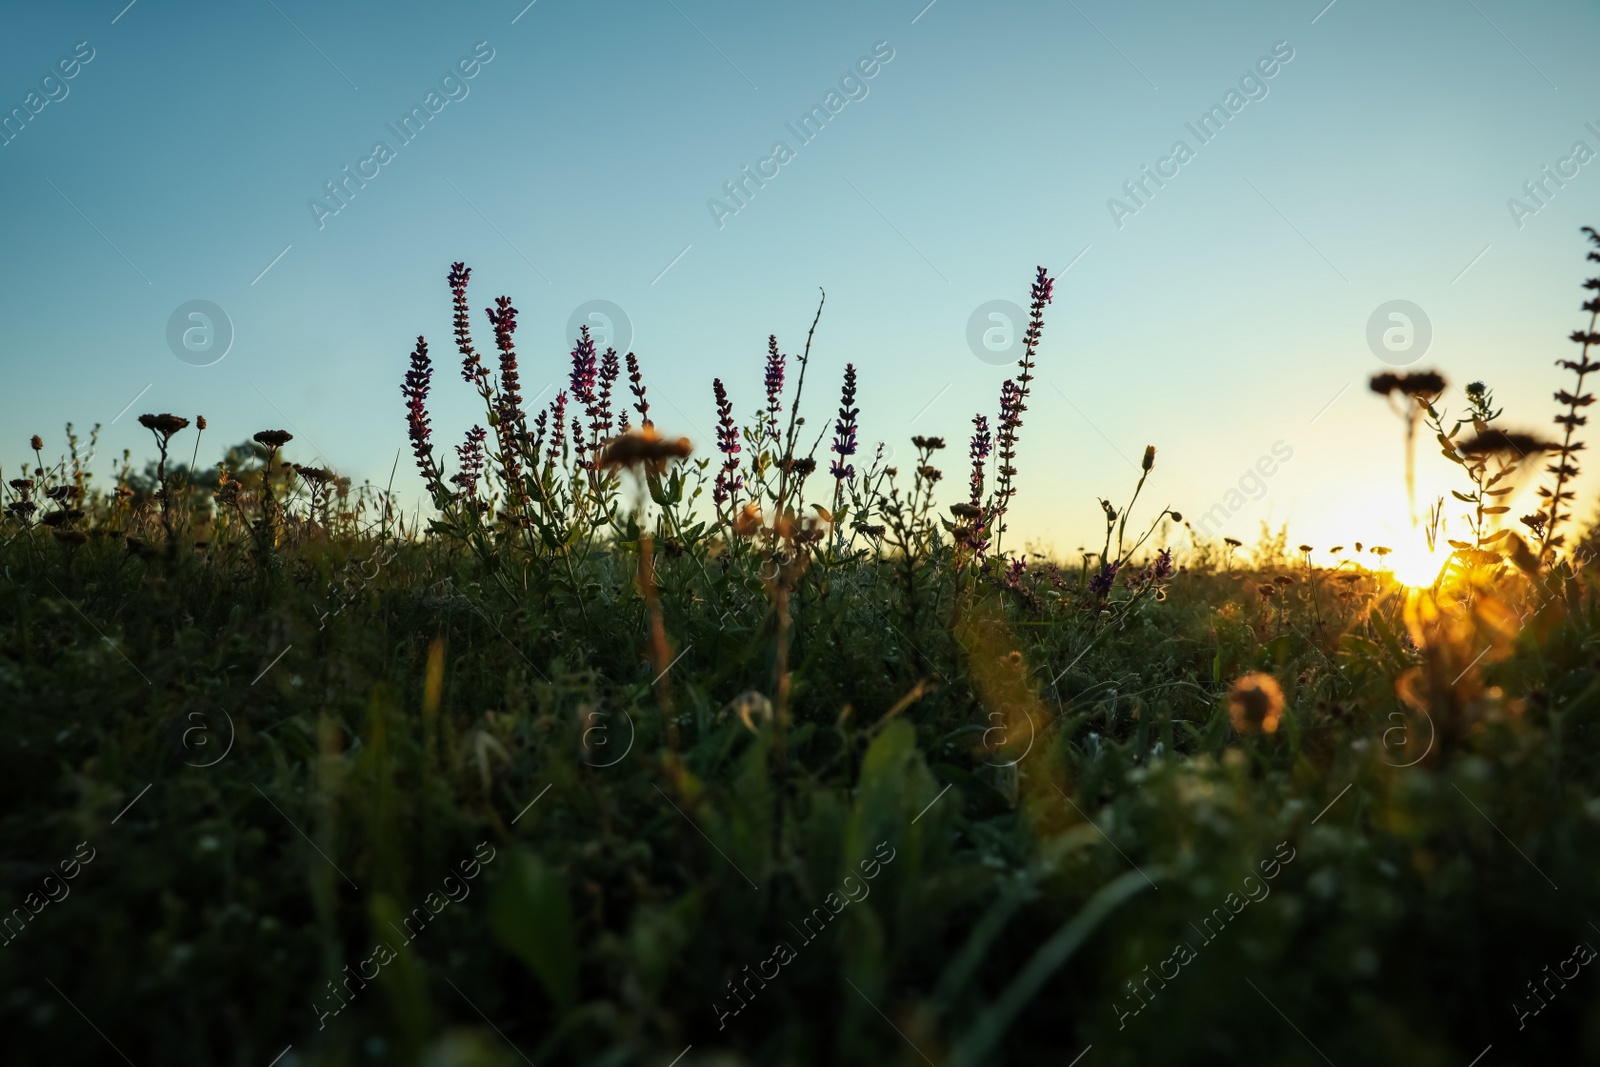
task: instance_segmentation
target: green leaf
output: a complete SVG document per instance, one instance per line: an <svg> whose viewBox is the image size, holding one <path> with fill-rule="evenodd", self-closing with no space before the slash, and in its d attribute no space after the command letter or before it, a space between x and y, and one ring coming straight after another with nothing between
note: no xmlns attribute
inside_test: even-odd
<svg viewBox="0 0 1600 1067"><path fill-rule="evenodd" d="M491 925L500 943L521 958L537 976L552 999L565 1010L576 1004L578 956L569 897L561 878L532 853L521 851L512 854L505 872L494 888L490 915Z"/></svg>

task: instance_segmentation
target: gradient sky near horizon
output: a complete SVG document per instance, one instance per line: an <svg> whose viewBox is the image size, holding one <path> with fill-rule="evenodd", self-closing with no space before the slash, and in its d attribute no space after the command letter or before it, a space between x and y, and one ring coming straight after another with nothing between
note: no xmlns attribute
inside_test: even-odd
<svg viewBox="0 0 1600 1067"><path fill-rule="evenodd" d="M1221 4L879 0L752 7L715 0L313 4L305 0L67 2L7 10L0 52L0 114L30 114L0 150L0 243L8 271L0 299L0 459L15 472L35 432L58 454L65 422L105 424L94 470L105 479L124 448L155 456L141 411L207 416L207 457L265 427L295 432L289 455L383 485L400 450L399 488L416 500L398 385L418 333L435 352L434 431L444 454L483 413L455 370L446 269L468 261L475 309L504 292L516 300L524 393L550 399L565 378L573 312L596 299L624 308L661 426L711 449L713 375L727 381L741 416L757 406L767 333L797 353L825 288L805 406L813 431L832 415L844 364L858 365L863 444L943 434L951 499L960 488L971 415L994 412L1007 367L984 362L968 343L971 316L990 300L1024 305L1035 264L1058 274L1021 446L1013 529L1063 553L1098 541L1099 497L1126 498L1146 443L1161 449L1143 501L1198 515L1221 503L1277 444L1293 452L1220 531L1252 541L1262 520L1290 523L1291 543L1394 542L1408 536L1400 422L1365 380L1388 367L1368 346L1368 319L1386 301L1411 300L1431 323L1431 348L1413 367L1493 386L1512 426L1548 432L1572 330L1583 328L1584 223L1600 223L1600 160L1583 163L1538 205L1522 187L1600 144L1600 9L1568 0L1530 8L1503 0L1433 0L1400 6L1352 0ZM226 357L179 359L167 341L173 311L195 299L219 305L233 328ZM789 130L882 41L893 55L807 144ZM1188 130L1281 43L1294 54L1207 144ZM480 44L493 54L408 144L389 129ZM717 220L707 203L783 140L794 154L736 214ZM1107 204L1183 139L1194 154L1135 213L1116 220ZM394 155L331 217L307 206L383 140ZM1418 479L1424 498L1447 491L1450 468L1424 445ZM40 83L83 41L94 55L69 81ZM1588 518L1594 481L1585 475L1576 512ZM478 348L492 351L492 333L479 315Z"/></svg>

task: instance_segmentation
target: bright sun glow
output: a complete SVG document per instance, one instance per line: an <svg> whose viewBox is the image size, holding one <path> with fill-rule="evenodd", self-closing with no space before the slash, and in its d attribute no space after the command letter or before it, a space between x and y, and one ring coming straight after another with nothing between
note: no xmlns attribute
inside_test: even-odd
<svg viewBox="0 0 1600 1067"><path fill-rule="evenodd" d="M1391 571L1397 580L1409 586L1423 588L1433 585L1449 561L1452 551L1449 547L1441 543L1430 553L1425 543L1420 542L1397 545L1391 554L1384 558L1383 568Z"/></svg>

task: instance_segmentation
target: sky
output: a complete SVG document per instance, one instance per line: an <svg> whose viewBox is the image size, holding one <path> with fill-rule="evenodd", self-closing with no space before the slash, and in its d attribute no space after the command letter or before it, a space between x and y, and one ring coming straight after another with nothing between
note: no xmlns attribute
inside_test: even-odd
<svg viewBox="0 0 1600 1067"><path fill-rule="evenodd" d="M951 500L961 485L972 415L996 413L1010 304L1024 306L1036 265L1058 277L1021 438L1012 529L1036 546L1066 553L1099 542L1100 497L1127 498L1146 444L1159 452L1140 504L1217 517L1216 532L1253 542L1264 519L1317 546L1414 540L1403 484L1403 423L1365 382L1384 369L1437 369L1450 380L1449 409L1474 378L1491 386L1510 426L1548 433L1572 330L1583 328L1584 224L1600 224L1600 70L1592 60L1600 9L1575 2L1233 2L1226 4L873 0L756 6L716 0L391 2L66 0L6 9L0 55L0 228L0 461L16 472L34 432L58 455L65 423L103 424L94 470L105 479L125 447L139 462L156 454L138 413L205 414L210 461L260 428L290 429L290 457L384 485L400 451L396 488L415 502L399 385L417 334L433 346L435 439L444 453L483 413L456 371L446 273L453 260L470 264L478 348L493 351L483 309L503 293L516 302L524 393L550 399L565 380L574 319L597 300L615 312L590 320L606 342L632 338L661 428L712 449L712 377L723 377L742 416L760 401L766 335L797 354L825 289L803 410L815 430L831 417L846 362L859 368L862 439L908 453L911 435L944 435ZM1434 448L1419 449L1419 494L1426 502L1456 484ZM1589 516L1595 483L1586 471L1575 510Z"/></svg>

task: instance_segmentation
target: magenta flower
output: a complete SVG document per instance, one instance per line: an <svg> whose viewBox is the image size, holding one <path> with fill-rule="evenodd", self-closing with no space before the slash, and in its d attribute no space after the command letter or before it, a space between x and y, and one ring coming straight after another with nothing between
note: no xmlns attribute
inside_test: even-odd
<svg viewBox="0 0 1600 1067"><path fill-rule="evenodd" d="M497 297L494 308L486 309L486 313L494 329L496 344L499 351L499 386L495 399L496 426L507 481L513 492L521 481L517 455L522 446L525 424L517 361L513 338L517 313L508 296Z"/></svg>
<svg viewBox="0 0 1600 1067"><path fill-rule="evenodd" d="M561 391L550 405L552 419L551 442L546 459L551 463L557 462L565 449L565 414L568 398L566 391Z"/></svg>
<svg viewBox="0 0 1600 1067"><path fill-rule="evenodd" d="M781 400L785 378L786 355L780 354L775 335L769 335L769 348L765 371L765 385L767 400L767 420L766 433L774 442L779 439L777 415L782 411Z"/></svg>
<svg viewBox="0 0 1600 1067"><path fill-rule="evenodd" d="M470 316L466 293L466 288L472 272L462 262L452 264L448 277L453 297L453 325L455 340L462 357L462 376L466 382L484 387L489 372L483 366L470 338Z"/></svg>
<svg viewBox="0 0 1600 1067"><path fill-rule="evenodd" d="M484 428L475 425L467 432L464 444L455 446L461 470L449 479L462 490L462 495L471 500L477 500L477 484L482 474L485 460L484 448L487 432Z"/></svg>
<svg viewBox="0 0 1600 1067"><path fill-rule="evenodd" d="M1121 562L1108 564L1102 563L1099 572L1089 580L1089 590L1101 599L1108 595L1121 568Z"/></svg>
<svg viewBox="0 0 1600 1067"><path fill-rule="evenodd" d="M586 324L580 328L580 335L577 345L571 354L571 368L569 380L573 398L585 406L586 414L595 401L594 390L597 378L596 357L596 349Z"/></svg>
<svg viewBox="0 0 1600 1067"><path fill-rule="evenodd" d="M432 371L427 344L420 335L401 389L407 402L408 434L412 443L414 459L430 493L437 502L449 495L440 484L432 450L430 420L426 408L426 401L430 388Z"/></svg>

